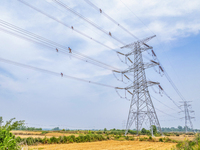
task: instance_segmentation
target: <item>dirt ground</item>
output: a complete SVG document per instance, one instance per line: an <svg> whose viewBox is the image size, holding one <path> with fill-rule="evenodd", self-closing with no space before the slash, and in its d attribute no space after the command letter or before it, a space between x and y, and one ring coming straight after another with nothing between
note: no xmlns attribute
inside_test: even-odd
<svg viewBox="0 0 200 150"><path fill-rule="evenodd" d="M59 144L45 145L35 146L29 147L29 150L68 150L170 150L174 145L175 147L176 143L172 143L156 142L147 142L141 141L143 142L137 141L103 141L101 142L82 143L64 144Z"/></svg>

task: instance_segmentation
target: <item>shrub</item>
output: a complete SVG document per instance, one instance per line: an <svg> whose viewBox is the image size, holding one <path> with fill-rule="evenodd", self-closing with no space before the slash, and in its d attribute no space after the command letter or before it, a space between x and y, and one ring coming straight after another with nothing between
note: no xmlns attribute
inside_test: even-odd
<svg viewBox="0 0 200 150"><path fill-rule="evenodd" d="M159 142L163 142L163 139L161 138L159 138Z"/></svg>
<svg viewBox="0 0 200 150"><path fill-rule="evenodd" d="M35 141L32 137L28 137L27 139L26 137L26 144L29 145L34 145Z"/></svg>
<svg viewBox="0 0 200 150"><path fill-rule="evenodd" d="M144 141L144 138L139 138L139 141Z"/></svg>
<svg viewBox="0 0 200 150"><path fill-rule="evenodd" d="M179 136L181 134L175 133L176 136Z"/></svg>
<svg viewBox="0 0 200 150"><path fill-rule="evenodd" d="M152 140L152 136L149 136L149 140Z"/></svg>
<svg viewBox="0 0 200 150"><path fill-rule="evenodd" d="M134 141L136 139L134 137L130 137L129 140Z"/></svg>
<svg viewBox="0 0 200 150"><path fill-rule="evenodd" d="M13 118L8 121L7 121L5 125L1 126L0 127L0 149L4 150L7 149L15 150L19 149L19 147L15 138L15 137L10 131L17 128L25 123L23 122L25 121L16 121L12 123L12 121L16 118ZM4 123L3 122L3 120L1 116L0 118L0 124ZM19 138L16 140L20 141L22 140Z"/></svg>
<svg viewBox="0 0 200 150"><path fill-rule="evenodd" d="M42 134L43 135L49 132L47 131L42 131L41 135Z"/></svg>
<svg viewBox="0 0 200 150"><path fill-rule="evenodd" d="M181 149L186 150L193 150L193 146L196 144L190 141L186 140L182 142L179 142L176 146L178 149L183 150Z"/></svg>
<svg viewBox="0 0 200 150"><path fill-rule="evenodd" d="M138 133L136 132L138 131L129 130L128 129L128 133L133 134L133 135Z"/></svg>
<svg viewBox="0 0 200 150"><path fill-rule="evenodd" d="M170 141L172 140L167 137L165 140L165 142L172 142Z"/></svg>
<svg viewBox="0 0 200 150"><path fill-rule="evenodd" d="M98 134L102 134L104 132L100 131L95 132Z"/></svg>
<svg viewBox="0 0 200 150"><path fill-rule="evenodd" d="M145 128L142 128L141 133L141 134L145 135L147 132Z"/></svg>
<svg viewBox="0 0 200 150"><path fill-rule="evenodd" d="M126 136L125 139L128 140L129 140L129 136Z"/></svg>
<svg viewBox="0 0 200 150"><path fill-rule="evenodd" d="M58 140L57 138L53 136L53 137L50 138L50 143L53 144L51 143L55 144L59 141Z"/></svg>
<svg viewBox="0 0 200 150"><path fill-rule="evenodd" d="M91 142L91 138L90 135L86 135L85 138L85 142Z"/></svg>
<svg viewBox="0 0 200 150"><path fill-rule="evenodd" d="M75 137L76 136L72 135L70 137L73 141L74 142L75 141Z"/></svg>

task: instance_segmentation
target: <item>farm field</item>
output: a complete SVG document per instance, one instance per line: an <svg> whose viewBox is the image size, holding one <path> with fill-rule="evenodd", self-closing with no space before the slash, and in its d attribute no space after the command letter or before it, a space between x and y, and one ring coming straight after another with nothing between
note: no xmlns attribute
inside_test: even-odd
<svg viewBox="0 0 200 150"><path fill-rule="evenodd" d="M56 150L54 149L61 150L75 150L73 149L82 150L98 150L102 149L107 150L157 150L165 150L170 149L176 146L178 141L184 141L186 140L193 141L193 140L195 136L194 135L190 135L180 134L178 137L177 135L172 133L170 136L161 137L163 136L156 137L154 137L150 140L149 141L150 137L146 135L142 135L138 136L129 134L128 137L128 141L123 135L119 138L115 138L118 136L112 134L108 135L101 133L103 134L94 134L96 135L103 136L105 139L102 141L96 141L88 142L90 141L83 142L85 141L80 141L79 137L83 137L88 135L88 131L78 131L74 132L68 131L18 131L12 131L13 134L17 137L26 138L30 137L35 138L45 138L45 137L53 140L54 139L55 140L48 143L50 144L45 144L42 142L33 144L29 144L24 147L20 147L28 150ZM68 144L64 144L65 142L62 144L54 144L58 142L55 142L56 138L61 139L62 139L63 136L67 136L71 137L73 134L76 138L75 142L69 142L69 138L68 140ZM108 136L109 136L108 140L104 141ZM53 138L51 137L57 137L55 138L51 139ZM78 140L79 142L76 141Z"/></svg>
<svg viewBox="0 0 200 150"><path fill-rule="evenodd" d="M195 138L194 137L193 135L187 136L189 135L182 135L178 136L164 136L167 137L173 140L182 141L187 140L191 141ZM161 137L154 137L155 139L159 139Z"/></svg>
<svg viewBox="0 0 200 150"><path fill-rule="evenodd" d="M55 137L63 136L67 136L74 135L76 137L80 136L78 135L80 134L72 134L66 133L54 132L50 132L42 134L42 132L40 131L11 131L16 137L18 136L22 138L26 138L30 137L37 138L44 138L46 136L48 138L50 138L54 136ZM194 135L183 135L185 134L178 136L164 136L169 138L170 138L170 139L179 141L183 141L187 139L188 140L192 140L194 139ZM142 135L139 137L149 137L144 135ZM154 137L157 140L162 137ZM133 136L136 138L139 136ZM130 135L128 136L132 136L134 135Z"/></svg>
<svg viewBox="0 0 200 150"><path fill-rule="evenodd" d="M67 136L74 135L76 137L80 135L76 134L62 133L55 132L51 132L45 133L44 134L40 131L11 131L11 133L13 133L16 137L20 136L18 137L25 138L31 137L36 138L43 138L45 137L50 138L54 136L55 137L63 136Z"/></svg>
<svg viewBox="0 0 200 150"><path fill-rule="evenodd" d="M38 149L47 150L85 150L151 150L170 150L174 145L175 147L176 143L169 143L157 142L131 141L103 141L99 142L82 143L64 144L57 144L47 145L31 146L30 145L29 150L34 150Z"/></svg>

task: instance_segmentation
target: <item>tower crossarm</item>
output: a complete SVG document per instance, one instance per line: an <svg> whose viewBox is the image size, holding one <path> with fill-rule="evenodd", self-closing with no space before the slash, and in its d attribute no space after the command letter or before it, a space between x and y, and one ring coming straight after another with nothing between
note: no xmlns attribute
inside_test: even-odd
<svg viewBox="0 0 200 150"><path fill-rule="evenodd" d="M147 42L153 38L157 36L156 35L152 35L154 36L151 36L142 40L140 40L136 42L126 45L120 48L129 48L135 45L136 44L141 44L148 48L151 47L145 43Z"/></svg>
<svg viewBox="0 0 200 150"><path fill-rule="evenodd" d="M160 83L158 82L149 81L147 82L142 84L139 86L144 86L146 83L147 87L148 87L156 85L160 85ZM134 86L129 86L123 89L129 90L127 89L136 89L135 86L137 85L132 85Z"/></svg>
<svg viewBox="0 0 200 150"><path fill-rule="evenodd" d="M159 63L152 60L151 59L151 63L148 63L144 64L144 69L150 68L155 66L160 65Z"/></svg>
<svg viewBox="0 0 200 150"><path fill-rule="evenodd" d="M148 80L147 85L148 87L156 85L160 85L160 83L159 82L149 81Z"/></svg>
<svg viewBox="0 0 200 150"><path fill-rule="evenodd" d="M155 62L155 61L151 60L151 63L145 63L139 67L140 69L141 67L145 69L147 69L158 65L161 65L158 62ZM123 75L125 73L133 72L135 70L136 67L138 69L138 66L133 67L132 66L125 70L120 72L118 71L113 70L114 72L122 73ZM131 68L132 67L132 68Z"/></svg>
<svg viewBox="0 0 200 150"><path fill-rule="evenodd" d="M145 52L145 51L153 49L153 47L151 46L148 47L140 48L141 52ZM137 51L134 50L126 54L124 54L126 57L132 55ZM127 45L127 46L121 48L125 48L132 47L132 45L130 46Z"/></svg>

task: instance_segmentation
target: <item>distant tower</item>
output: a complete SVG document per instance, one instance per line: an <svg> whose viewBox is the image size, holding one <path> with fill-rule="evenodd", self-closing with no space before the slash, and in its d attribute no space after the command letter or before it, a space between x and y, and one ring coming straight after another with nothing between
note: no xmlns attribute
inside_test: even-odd
<svg viewBox="0 0 200 150"><path fill-rule="evenodd" d="M143 40L140 40L131 44L127 45L121 48L129 48L132 50L128 53L123 55L131 62L131 66L126 70L121 72L122 74L127 73L133 73L134 78L133 83L129 86L124 89L127 90L130 94L130 88L132 92L132 97L129 111L128 118L126 126L126 129L125 136L134 122L135 124L138 135L138 132L141 128L145 120L150 123L149 124L151 128L152 125L155 125L161 133L162 133L159 121L154 107L149 93L148 87L154 85L159 85L159 83L150 81L147 82L146 78L145 69L158 65L160 64L154 61L151 61L151 63L144 64L143 59L142 53L145 51L154 49L153 48L145 43L155 37L155 34L154 36L147 38ZM134 61L131 60L129 56L134 55Z"/></svg>
<svg viewBox="0 0 200 150"><path fill-rule="evenodd" d="M189 108L191 105L187 103L192 102L190 101L183 101L185 102L180 102L184 104L182 105L184 108L184 110L180 112L184 112L185 116L186 117L182 117L185 118L185 133L189 132L188 131L188 125L186 124L190 123L190 126L193 131L193 125L191 119L195 118L193 117L191 117L190 114L191 113L195 112L191 110L189 110Z"/></svg>

